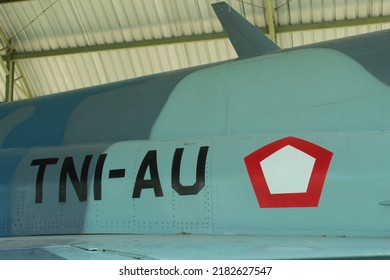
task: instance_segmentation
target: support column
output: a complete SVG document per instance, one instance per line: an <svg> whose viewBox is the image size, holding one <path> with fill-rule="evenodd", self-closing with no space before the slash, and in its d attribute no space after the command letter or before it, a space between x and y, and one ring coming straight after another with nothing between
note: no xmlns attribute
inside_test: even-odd
<svg viewBox="0 0 390 280"><path fill-rule="evenodd" d="M11 60L11 55L13 51L9 48L7 51L7 53L6 58L7 56L6 62L7 72L9 73L6 73L6 85L5 98L5 102L8 102L13 101L14 86L15 68L15 62Z"/></svg>
<svg viewBox="0 0 390 280"><path fill-rule="evenodd" d="M31 89L24 74L20 65L15 58L15 54L16 54L11 42L7 37L0 24L0 39L5 47L1 51L7 50L6 54L0 58L0 66L4 68L6 76L6 96L5 101L12 101L14 98L14 86L17 86L20 93L21 93L27 98L33 97ZM15 84L15 77L18 73L21 85ZM10 73L9 69L13 69ZM8 100L6 99L8 95Z"/></svg>
<svg viewBox="0 0 390 280"><path fill-rule="evenodd" d="M276 43L276 35L275 20L274 16L275 12L274 3L273 5L273 0L265 0L266 17L266 21L268 28L268 33L270 37L271 40L275 43Z"/></svg>

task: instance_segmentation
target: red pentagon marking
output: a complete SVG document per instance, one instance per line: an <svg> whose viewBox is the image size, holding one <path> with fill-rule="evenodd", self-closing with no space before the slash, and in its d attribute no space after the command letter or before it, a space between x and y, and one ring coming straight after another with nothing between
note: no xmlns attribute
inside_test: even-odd
<svg viewBox="0 0 390 280"><path fill-rule="evenodd" d="M244 158L248 173L259 204L261 208L307 207L316 207L318 206L322 190L332 157L333 153L313 143L294 137L287 137L271 143L257 150ZM278 171L282 171L291 166L294 173L297 169L296 165L300 164L299 157L303 158L303 162L306 162L302 173L307 174L307 181L302 191L302 186L298 186L301 191L285 192L283 190L291 187L288 179L283 180L279 180L277 176L284 176L284 173L278 175ZM266 172L272 171L279 164L283 167L275 171L277 174L271 175L276 179L277 184L285 186L278 186L281 191L272 191L269 185L271 180L267 176ZM288 154L288 165L284 162L283 157L278 156L277 154ZM264 168L266 161L272 161L271 167ZM305 181L299 180L299 184Z"/></svg>

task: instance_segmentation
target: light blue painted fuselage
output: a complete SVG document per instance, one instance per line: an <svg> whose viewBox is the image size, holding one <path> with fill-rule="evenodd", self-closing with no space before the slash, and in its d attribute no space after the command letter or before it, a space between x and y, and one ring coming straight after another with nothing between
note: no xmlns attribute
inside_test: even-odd
<svg viewBox="0 0 390 280"><path fill-rule="evenodd" d="M390 236L390 171L390 99L389 74L378 73L367 57L376 56L384 46L374 46L371 54L358 58L352 45L367 44L364 38L356 38L348 48L348 41L320 46L280 51L268 44L262 55L111 84L47 97L0 105L0 235L5 236L92 234L131 234L140 240L178 237L178 244L186 243L190 247L183 258L271 258L385 257L390 255L390 247L386 245ZM228 239L227 243L241 242L252 249L221 253L223 245L211 240L214 234ZM341 250L343 241L321 240L321 236L348 237L362 245ZM163 248L158 255L147 249L143 253L150 257L168 258L177 256L174 244L171 249ZM257 252L248 242L260 243L274 236L271 249L259 245ZM0 238L0 258L15 257L10 248L2 248ZM196 252L197 243L210 249L208 257ZM135 252L124 246L129 255L142 255L142 247ZM382 33L383 41L389 46L388 33ZM309 243L324 245L316 251ZM205 235L210 235L209 243L204 243ZM278 250L283 246L290 247L288 251ZM83 258L77 255L65 255L71 258ZM380 249L368 244L382 244ZM387 53L382 61L388 61L390 57Z"/></svg>

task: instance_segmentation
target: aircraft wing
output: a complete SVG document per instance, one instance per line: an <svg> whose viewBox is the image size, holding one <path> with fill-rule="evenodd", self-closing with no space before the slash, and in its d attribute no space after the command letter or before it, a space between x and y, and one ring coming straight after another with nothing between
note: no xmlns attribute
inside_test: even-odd
<svg viewBox="0 0 390 280"><path fill-rule="evenodd" d="M65 259L82 260L120 260L129 259L137 260L160 259L222 259L226 260L233 259L241 260L246 259L388 259L390 255L390 243L387 238L362 238L340 237L267 236L219 235L201 235L179 234L177 235L74 235L19 237L4 237L0 239L0 259L25 260Z"/></svg>

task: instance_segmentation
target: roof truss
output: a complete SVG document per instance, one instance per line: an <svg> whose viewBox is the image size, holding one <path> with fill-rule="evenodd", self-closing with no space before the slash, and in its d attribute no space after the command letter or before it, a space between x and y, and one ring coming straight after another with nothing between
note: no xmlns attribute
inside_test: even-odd
<svg viewBox="0 0 390 280"><path fill-rule="evenodd" d="M156 46L170 44L174 44L190 42L213 40L226 38L226 34L222 31L217 33L203 34L198 35L184 36L168 38L139 41L118 43L101 45L88 46L42 51L19 53L15 53L11 54L11 60L15 61L27 59L31 59L54 56L85 53L97 52L122 49L131 48ZM331 28L337 28L386 23L390 23L390 16L385 16L355 19L343 20L328 22L312 23L295 25L281 26L276 26L271 22L275 23L271 14L269 21L273 27L264 28L260 28L261 31L268 34L275 42L276 38L276 34L290 32L294 32L316 30ZM6 55L2 56L3 60L6 60Z"/></svg>

